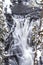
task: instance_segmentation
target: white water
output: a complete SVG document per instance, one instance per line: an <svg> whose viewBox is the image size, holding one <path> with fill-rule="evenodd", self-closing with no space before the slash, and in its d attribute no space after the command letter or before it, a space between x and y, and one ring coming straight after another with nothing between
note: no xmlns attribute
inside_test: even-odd
<svg viewBox="0 0 43 65"><path fill-rule="evenodd" d="M27 43L28 34L31 37L31 34L32 34L33 22L31 22L31 24L29 24L29 18L27 18L25 19L25 22L24 22L24 18L22 18L21 17L17 19L16 17L18 16L14 17L14 25L16 23L15 31L13 32L14 42L15 44L13 45L13 50L15 48L16 50L17 46L20 48L19 50L21 49L22 52L22 56L19 56L19 53L17 53L17 55L21 59L19 60L20 65L33 65L33 52L31 47L29 47L29 44ZM24 23L24 26L23 26L23 23ZM31 25L29 26L29 25ZM30 34L30 35L29 34ZM17 41L18 40L18 41Z"/></svg>
<svg viewBox="0 0 43 65"><path fill-rule="evenodd" d="M30 20L30 17L24 18L20 16L15 16L15 14L13 18L12 16L13 20L13 24L11 30L12 31L14 32L12 32L14 40L14 45L13 43L10 48L10 52L12 55L14 51L14 54L18 57L19 65L35 65L33 64L34 62L33 57L34 59L33 49L32 51L33 48L28 45L33 42L31 42L31 37L33 32L32 31L32 27L33 29L34 25L38 25L38 27L40 23L39 22L41 21L38 20L34 22L32 20L31 24L29 18ZM16 65L14 61L15 61L15 59L13 60L9 59L11 60L9 60L11 64ZM30 43L27 43L27 38L28 38L28 42ZM16 23L16 27L14 27L15 25ZM10 42L12 43L12 41ZM25 20L25 21L24 22L24 20ZM24 25L23 26L23 24L24 24ZM10 33L10 32L9 31L9 33ZM29 36L30 37L28 37L28 36Z"/></svg>
<svg viewBox="0 0 43 65"><path fill-rule="evenodd" d="M39 23L38 22L39 22L39 20L36 21L34 22L32 21L31 24L29 24L30 21L29 20L29 18L26 18L24 23L24 18L23 17L22 18L21 17L19 18L20 17L16 18L17 16L15 16L13 18L14 21L13 21L13 26L15 25L16 22L16 27L15 28L13 27L12 31L13 30L13 33L12 33L13 34L13 38L14 38L14 44L11 46L11 50L14 50L15 53L19 59L18 60L19 60L19 65L33 65L33 63L34 61L33 61L33 51L32 51L32 47L29 47L29 44L31 42L31 34L32 34L32 29L35 23L37 25L38 24L39 27ZM7 13L11 13L11 10L10 10L9 6L11 3L9 0L5 0L5 2L4 2L4 9L7 6ZM27 39L29 35L29 43L27 43ZM23 54L20 57L19 54ZM21 52L17 53L18 50ZM13 65L16 65L16 64L13 64ZM23 26L23 24L25 25ZM14 63L14 62L11 62ZM17 48L17 47L19 47ZM10 60L11 61L11 59ZM37 22L37 23L36 22ZM13 29L14 29L14 30ZM19 49L18 49L19 48ZM13 51L12 51L13 52Z"/></svg>

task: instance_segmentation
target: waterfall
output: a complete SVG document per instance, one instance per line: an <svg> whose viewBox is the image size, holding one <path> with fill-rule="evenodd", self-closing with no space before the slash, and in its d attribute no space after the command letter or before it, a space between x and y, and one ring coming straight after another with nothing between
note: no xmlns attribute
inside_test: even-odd
<svg viewBox="0 0 43 65"><path fill-rule="evenodd" d="M13 21L13 22L10 32L8 34L8 39L7 43L11 45L10 46L8 50L8 52L10 55L14 55L16 56L10 59L9 60L9 64L14 65L33 65L34 61L34 57L33 48L29 45L32 44L32 40L31 39L33 32L32 30L35 24L36 25L39 27L40 22L39 21L38 23L39 19L37 21L33 21L33 19L31 23L30 21L30 17L25 18L21 16L14 15L13 17L12 15ZM28 43L27 41L28 38Z"/></svg>
<svg viewBox="0 0 43 65"><path fill-rule="evenodd" d="M32 28L34 27L34 25L37 25L37 29L40 26L40 19L37 20L33 20L30 22L30 17L27 17L27 18L26 17L25 18L23 16L16 15L12 16L12 13L10 7L11 4L13 6L12 3L10 2L10 0L7 1L5 0L3 8L4 7L4 13L5 13L5 8L7 8L7 15L4 16L6 17L6 22L7 24L6 24L8 29L8 33L7 33L5 38L6 38L6 44L5 45L7 46L7 44L9 44L9 48L7 47L7 51L9 53L9 55L15 55L15 57L12 58L12 57L9 59L9 65L11 64L11 65L34 65L33 63L34 63L34 54L33 54L33 48L30 46L32 44L32 34L33 34ZM12 20L12 19L14 19ZM29 0L30 1L30 0ZM8 2L9 2L9 3ZM28 4L28 3L27 3ZM11 18L10 18L11 17ZM11 20L10 19L11 19ZM28 40L28 41L27 41Z"/></svg>
<svg viewBox="0 0 43 65"><path fill-rule="evenodd" d="M17 55L19 62L20 65L33 65L33 52L31 46L30 48L28 44L27 43L27 39L30 32L31 34L30 29L32 28L32 24L29 24L30 21L28 19L30 18L25 19L25 23L24 21L23 23L24 19L24 18L21 17L19 18L20 17L16 18L18 16L14 16L13 19L13 24L14 26L16 22L16 27L12 29L14 29L12 33L14 40L14 45L13 43L10 49L15 53L13 54L16 54ZM24 25L23 26L23 24L24 24ZM30 25L31 25L31 26L30 27ZM31 29L31 31L32 31L32 30Z"/></svg>

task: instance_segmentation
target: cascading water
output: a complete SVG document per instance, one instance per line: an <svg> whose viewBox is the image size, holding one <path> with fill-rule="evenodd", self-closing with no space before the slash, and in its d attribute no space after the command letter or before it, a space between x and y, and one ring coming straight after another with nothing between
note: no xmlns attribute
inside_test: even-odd
<svg viewBox="0 0 43 65"><path fill-rule="evenodd" d="M13 25L12 25L12 30L13 30L12 34L14 42L13 44L11 42L10 45L12 46L9 49L10 54L13 54L16 55L17 58L17 61L19 65L24 65L25 64L25 65L33 65L33 63L34 61L33 60L34 59L33 48L28 45L33 42L31 42L31 36L32 36L32 29L34 27L34 23L36 25L36 24L39 24L40 25L40 23L37 22L37 21L39 21L38 19L37 21L34 22L33 21L30 23L30 17L27 17L27 18L21 17L21 16L16 16L15 14L13 18ZM11 61L11 63L14 63L16 65L14 61L15 61L15 59L13 59L13 61L11 59L9 61ZM28 39L28 42L27 42L27 39ZM24 22L25 19L25 22ZM30 39L30 42L29 42ZM37 22L37 23L36 22ZM28 37L29 36L29 37ZM11 41L12 42L12 41ZM29 43L28 43L29 42Z"/></svg>
<svg viewBox="0 0 43 65"><path fill-rule="evenodd" d="M32 40L31 39L32 38L32 34L33 34L32 28L33 29L34 25L37 25L39 27L40 26L40 19L38 19L35 21L34 20L32 22L30 22L30 17L25 18L23 16L17 16L17 15L12 16L12 19L13 19L13 24L11 24L10 22L7 21L7 24L10 24L10 25L8 25L9 27L8 27L8 30L11 29L9 33L7 33L8 35L7 35L6 41L7 41L7 44L5 44L7 47L5 48L5 51L7 51L9 55L14 55L14 57L10 57L10 59L9 59L9 65L11 64L11 65L34 65L33 63L34 63L34 53L33 53L33 48L30 46L32 44ZM8 47L7 44L10 45L9 48ZM27 41L27 39L29 40ZM11 25L13 25L11 26ZM39 22L38 22L39 21Z"/></svg>
<svg viewBox="0 0 43 65"><path fill-rule="evenodd" d="M29 26L29 20L28 19L30 18L25 19L19 16L14 16L13 20L14 18L13 24L14 22L13 26L16 22L16 27L14 29L12 33L13 35L14 40L14 44L12 45L10 49L11 49L14 54L17 55L19 63L19 65L25 65L23 64L28 65L33 65L33 59L32 55L33 57L32 53L33 54L31 46L30 48L28 43L27 45L27 38L29 34L30 30L29 32L29 28L32 28L30 27ZM22 21L26 20L25 21L25 22ZM18 18L17 19L17 17L18 17ZM19 17L20 17L20 18L19 19Z"/></svg>
<svg viewBox="0 0 43 65"><path fill-rule="evenodd" d="M39 29L39 26L40 26L40 19L38 18L38 19L34 20L34 16L32 21L30 21L30 17L24 17L25 16L15 15L13 16L10 8L9 8L10 5L9 4L10 4L9 0L8 1L9 3L6 2L6 0L5 0L5 5L4 5L4 8L6 8L7 7L7 9L6 12L4 11L5 12L6 22L7 23L8 32L5 37L6 38L6 41L5 41L6 43L5 43L5 46L6 48L5 48L5 51L7 51L9 55L9 56L14 55L14 57L10 57L10 58L8 58L8 61L9 61L9 65L11 64L11 65L34 65L34 53L33 53L33 48L31 47L31 44L34 43L32 42L32 35L33 35L33 31L32 30L34 26L37 26L37 31ZM8 65L7 62L5 62L6 63L5 65ZM33 14L35 13L37 14L35 11ZM8 13L6 14L6 13ZM36 16L37 17L37 15ZM10 46L8 47L8 46ZM8 4L8 5L7 5ZM12 5L13 6L13 5ZM5 10L5 9L4 9ZM26 15L27 16L27 15ZM7 46L7 47L6 46ZM6 60L6 59L5 59Z"/></svg>

